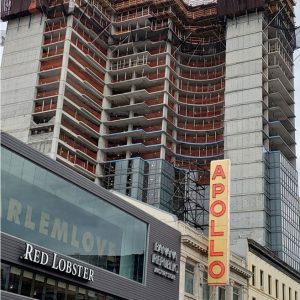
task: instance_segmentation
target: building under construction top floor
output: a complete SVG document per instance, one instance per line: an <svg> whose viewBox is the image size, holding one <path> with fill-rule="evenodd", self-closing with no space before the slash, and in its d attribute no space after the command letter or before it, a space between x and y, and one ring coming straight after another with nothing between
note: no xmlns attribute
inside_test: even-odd
<svg viewBox="0 0 300 300"><path fill-rule="evenodd" d="M1 18L9 23L4 53L2 76L2 129L105 187L113 189L176 214L198 228L205 229L207 224L207 201L210 161L229 157L232 162L232 239L237 244L241 236L250 237L272 248L274 234L285 230L272 225L281 208L272 207L272 193L267 192L270 185L271 168L268 153L278 152L294 169L296 160L295 147L293 60L295 41L293 1L263 0L201 0L197 1L169 0L26 0L20 1L2 0ZM294 194L287 197L288 205L295 212L298 203ZM289 221L295 229L300 224L294 219ZM286 260L296 261L292 256Z"/></svg>

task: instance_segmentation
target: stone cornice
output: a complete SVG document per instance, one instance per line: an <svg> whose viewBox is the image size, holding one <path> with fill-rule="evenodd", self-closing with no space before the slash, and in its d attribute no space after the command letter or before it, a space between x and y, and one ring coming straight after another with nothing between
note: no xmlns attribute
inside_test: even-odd
<svg viewBox="0 0 300 300"><path fill-rule="evenodd" d="M208 250L208 248L207 244L202 241L195 238L190 235L182 235L181 237L181 241L183 244L188 246L202 253L203 253L207 254Z"/></svg>
<svg viewBox="0 0 300 300"><path fill-rule="evenodd" d="M251 272L246 268L241 266L234 262L230 261L230 269L234 271L236 273L238 273L247 278L251 278L252 276L252 272Z"/></svg>

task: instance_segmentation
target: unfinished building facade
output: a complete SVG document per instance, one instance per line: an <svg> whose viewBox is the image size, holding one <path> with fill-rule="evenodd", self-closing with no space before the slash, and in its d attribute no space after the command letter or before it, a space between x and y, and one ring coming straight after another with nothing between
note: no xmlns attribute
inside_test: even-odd
<svg viewBox="0 0 300 300"><path fill-rule="evenodd" d="M284 242L278 244L277 236L283 236L286 223L299 230L296 172L289 173L295 193L283 197L270 191L271 184L281 186L280 180L272 180L272 161L280 160L293 171L295 167L295 142L292 57L294 48L293 0L257 0L231 1L203 0L185 2L181 0L41 0L24 0L20 1L2 0L2 19L8 21L7 39L4 51L2 75L2 129L107 188L112 189L179 215L197 227L204 228L207 221L207 211L204 199L207 194L210 161L226 157L232 160L232 244L239 248L240 241L250 237L271 248L277 243L276 251L281 256ZM280 211L283 204L295 215L288 221ZM285 260L300 270L299 262L291 253ZM300 242L300 236L295 233L293 247Z"/></svg>

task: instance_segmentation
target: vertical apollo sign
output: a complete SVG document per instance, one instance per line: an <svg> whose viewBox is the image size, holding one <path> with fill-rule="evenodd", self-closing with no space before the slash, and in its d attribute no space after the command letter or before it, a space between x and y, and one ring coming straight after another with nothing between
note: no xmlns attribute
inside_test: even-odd
<svg viewBox="0 0 300 300"><path fill-rule="evenodd" d="M208 284L213 285L227 285L229 282L229 236L230 228L229 223L230 217L229 213L230 203L229 201L230 197L230 160L218 160L211 162L210 175L210 195L209 218L209 241L208 264Z"/></svg>

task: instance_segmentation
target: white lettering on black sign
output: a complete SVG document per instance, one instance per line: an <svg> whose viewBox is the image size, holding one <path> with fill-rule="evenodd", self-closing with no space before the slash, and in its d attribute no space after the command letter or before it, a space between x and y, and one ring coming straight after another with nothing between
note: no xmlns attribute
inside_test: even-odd
<svg viewBox="0 0 300 300"><path fill-rule="evenodd" d="M154 269L154 273L158 274L169 279L174 280L176 279L176 274L178 273L177 254L176 252L169 248L159 243L155 242L153 251L156 252L152 254L152 263L157 266Z"/></svg>
<svg viewBox="0 0 300 300"><path fill-rule="evenodd" d="M65 259L60 257L57 253L53 252L52 263L51 265L48 264L49 260L49 256L46 252L36 249L30 244L26 242L25 254L21 257L25 260L30 261L36 263L40 265L47 266L55 270L68 274L82 278L89 281L94 281L94 270L74 262Z"/></svg>

